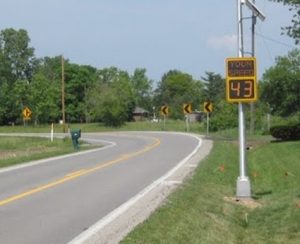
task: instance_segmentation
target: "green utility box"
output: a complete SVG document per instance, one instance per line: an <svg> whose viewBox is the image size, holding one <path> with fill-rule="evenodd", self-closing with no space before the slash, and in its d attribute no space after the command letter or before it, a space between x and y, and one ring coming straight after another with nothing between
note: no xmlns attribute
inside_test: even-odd
<svg viewBox="0 0 300 244"><path fill-rule="evenodd" d="M75 129L71 130L71 135L72 141L74 148L74 149L78 150L79 148L79 144L78 140L81 136L81 129Z"/></svg>

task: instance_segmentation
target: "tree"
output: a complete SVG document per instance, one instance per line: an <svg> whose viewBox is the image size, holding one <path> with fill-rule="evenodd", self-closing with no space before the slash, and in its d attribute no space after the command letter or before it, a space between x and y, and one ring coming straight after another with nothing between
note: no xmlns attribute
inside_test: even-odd
<svg viewBox="0 0 300 244"><path fill-rule="evenodd" d="M98 80L87 89L86 98L86 105L88 114L91 120L95 121L104 122L105 125L117 127L123 124L127 121L131 119L133 111L135 107L135 99L133 94L133 90L128 73L124 71L119 70L114 67L98 70Z"/></svg>
<svg viewBox="0 0 300 244"><path fill-rule="evenodd" d="M2 67L0 71L0 76L5 78L10 84L18 80L30 80L33 72L34 64L34 48L29 47L30 39L28 35L26 30L22 29L18 30L10 29L1 30L0 37L0 63Z"/></svg>
<svg viewBox="0 0 300 244"><path fill-rule="evenodd" d="M155 103L157 107L164 105L170 106L170 116L175 119L178 119L183 117L182 105L185 103L191 103L196 110L199 107L202 93L203 93L203 86L202 81L194 80L192 76L186 73L176 70L171 70L164 75L158 85L158 87L155 92Z"/></svg>
<svg viewBox="0 0 300 244"><path fill-rule="evenodd" d="M30 102L29 106L32 111L32 118L35 123L47 123L61 120L61 59L60 55L55 57L45 57L37 60L37 63L34 74L33 74L29 89L30 97Z"/></svg>
<svg viewBox="0 0 300 244"><path fill-rule="evenodd" d="M225 81L222 77L221 75L213 73L214 72L206 72L206 77L202 77L202 78L205 82L204 83L205 88L204 89L204 93L205 99L206 101L210 101L216 104L221 100L224 100L225 96Z"/></svg>
<svg viewBox="0 0 300 244"><path fill-rule="evenodd" d="M214 110L211 117L210 122L210 130L212 131L216 131L223 130L231 128L236 128L238 125L238 110L236 104L233 104L229 103L223 99L224 100L220 100L214 107Z"/></svg>
<svg viewBox="0 0 300 244"><path fill-rule="evenodd" d="M261 97L263 101L269 104L272 114L283 116L288 116L293 114L300 110L300 51L296 49L288 53L288 55L283 57L278 57L276 60L276 64L265 72L263 76L263 81L261 85L262 92Z"/></svg>
<svg viewBox="0 0 300 244"><path fill-rule="evenodd" d="M51 122L58 121L61 115L61 111L60 104L56 101L60 101L61 94L60 83L57 82L57 80L48 80L44 73L39 72L34 75L31 83L30 84L30 102L29 106L31 107L33 113L32 116L34 120L35 124L40 123L47 123Z"/></svg>
<svg viewBox="0 0 300 244"><path fill-rule="evenodd" d="M150 110L152 105L151 102L152 82L146 75L146 69L136 68L133 75L130 78L132 84L136 105L145 109L146 109Z"/></svg>
<svg viewBox="0 0 300 244"><path fill-rule="evenodd" d="M85 65L71 64L67 62L65 64L65 92L66 114L68 122L80 122L87 121L87 109L85 100L86 98L86 92L88 88L96 81L97 76L97 72L96 68L89 66Z"/></svg>
<svg viewBox="0 0 300 244"><path fill-rule="evenodd" d="M34 49L29 46L30 40L26 31L22 29L16 30L10 28L0 31L0 88L1 92L0 113L0 122L3 124L14 122L20 117L22 109L22 105L26 96L28 95L27 90L29 83L30 83L35 66Z"/></svg>
<svg viewBox="0 0 300 244"><path fill-rule="evenodd" d="M289 36L294 39L296 44L299 44L300 42L300 0L273 0L271 1L279 2L283 3L285 5L289 5L290 7L290 11L295 11L295 14L293 15L292 24L291 26L284 27L283 29L287 34Z"/></svg>

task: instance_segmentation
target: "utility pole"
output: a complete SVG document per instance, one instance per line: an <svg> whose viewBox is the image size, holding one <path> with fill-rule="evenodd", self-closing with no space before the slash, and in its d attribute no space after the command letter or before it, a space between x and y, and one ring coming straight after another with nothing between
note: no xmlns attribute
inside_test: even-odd
<svg viewBox="0 0 300 244"><path fill-rule="evenodd" d="M251 198L251 190L250 181L246 171L246 150L245 146L246 142L245 135L245 120L243 104L241 101L238 105L239 111L239 172L240 174L237 180L237 185L236 196L240 197ZM242 9L242 5L245 4L252 12L255 17L259 17L263 21L265 18L265 16L251 0L237 0L237 7L238 29L238 58L242 58L244 54L243 39L243 24ZM253 46L252 51L254 55L254 26L252 30L253 35L252 44ZM256 22L251 23L254 25ZM256 83L256 77L255 80Z"/></svg>
<svg viewBox="0 0 300 244"><path fill-rule="evenodd" d="M250 198L251 196L251 191L250 182L249 178L246 173L246 169L245 136L245 124L244 107L242 102L239 102L238 105L239 130L239 176L237 180L237 191L236 193L237 197L243 197ZM242 58L244 54L243 37L243 26L242 19L243 21L242 12L242 5L241 0L237 0L237 4L238 30L238 57Z"/></svg>
<svg viewBox="0 0 300 244"><path fill-rule="evenodd" d="M62 81L61 88L62 105L62 119L63 129L63 133L67 132L66 131L65 124L65 83L64 66L64 58L62 54L61 57L61 74L62 72L61 81Z"/></svg>
<svg viewBox="0 0 300 244"><path fill-rule="evenodd" d="M256 17L254 12L252 10L252 18L251 33L252 31L251 40L251 56L254 57L255 57L255 33ZM253 134L254 134L255 128L256 117L255 114L255 107L254 102L251 102L250 105L250 133ZM253 4L255 4L255 0L252 0Z"/></svg>

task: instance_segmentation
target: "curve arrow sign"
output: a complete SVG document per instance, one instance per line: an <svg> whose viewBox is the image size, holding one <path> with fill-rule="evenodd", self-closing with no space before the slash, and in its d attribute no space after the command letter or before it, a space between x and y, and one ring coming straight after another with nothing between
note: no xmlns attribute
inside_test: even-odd
<svg viewBox="0 0 300 244"><path fill-rule="evenodd" d="M204 102L204 112L209 113L211 113L213 109L213 104L210 102Z"/></svg>

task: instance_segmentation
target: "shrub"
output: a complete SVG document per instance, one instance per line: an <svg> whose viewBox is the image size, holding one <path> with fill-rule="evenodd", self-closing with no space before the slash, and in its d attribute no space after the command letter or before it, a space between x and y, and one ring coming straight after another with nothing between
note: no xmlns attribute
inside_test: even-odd
<svg viewBox="0 0 300 244"><path fill-rule="evenodd" d="M273 126L270 128L270 132L272 136L278 139L285 140L300 140L300 123L294 123L296 124L283 125L279 125Z"/></svg>

